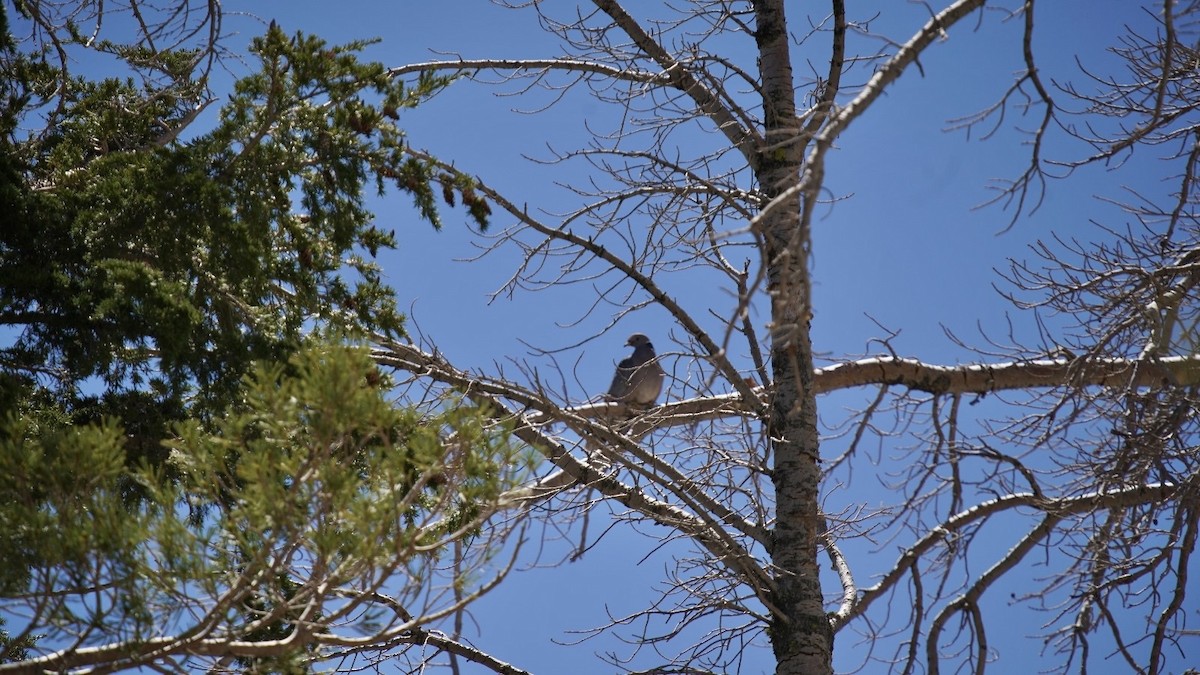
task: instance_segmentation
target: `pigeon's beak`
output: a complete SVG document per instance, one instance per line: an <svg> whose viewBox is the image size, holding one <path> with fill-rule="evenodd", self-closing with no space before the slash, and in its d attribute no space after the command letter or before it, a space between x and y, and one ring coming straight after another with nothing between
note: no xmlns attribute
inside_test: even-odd
<svg viewBox="0 0 1200 675"><path fill-rule="evenodd" d="M634 344L632 338L631 338L627 340L626 345L627 346L634 346Z"/></svg>

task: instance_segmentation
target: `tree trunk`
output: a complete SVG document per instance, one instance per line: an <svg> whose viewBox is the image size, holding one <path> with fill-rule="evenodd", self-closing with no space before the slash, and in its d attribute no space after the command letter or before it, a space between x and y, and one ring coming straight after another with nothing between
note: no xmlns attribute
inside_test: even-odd
<svg viewBox="0 0 1200 675"><path fill-rule="evenodd" d="M801 197L797 194L762 214L760 234L764 239L771 310L771 367L774 380L767 424L772 446L776 511L771 554L776 569L774 606L783 615L774 617L770 633L779 675L820 675L832 672L832 631L823 606L816 555L819 530L819 448L813 380L813 360L809 330L811 319L808 269L809 233L800 213ZM770 201L797 184L803 159L801 128L795 111L794 88L783 0L759 0L755 2L757 34L762 81L766 147L761 150L756 171L760 188Z"/></svg>

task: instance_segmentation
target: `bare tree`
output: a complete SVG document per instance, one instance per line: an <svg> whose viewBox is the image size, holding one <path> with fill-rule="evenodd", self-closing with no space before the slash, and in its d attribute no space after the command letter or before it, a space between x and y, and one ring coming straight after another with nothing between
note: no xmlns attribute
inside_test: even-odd
<svg viewBox="0 0 1200 675"><path fill-rule="evenodd" d="M613 619L606 629L635 625L635 648L662 656L650 672L723 672L735 668L747 646L770 644L780 673L831 673L835 635L849 646L858 632L869 646L863 663L882 661L898 672L982 671L999 657L989 642L987 601L1004 579L1041 566L1019 602L1044 611L1047 668L1085 670L1114 654L1133 672L1162 672L1186 635L1185 596L1197 532L1197 284L1200 274L1193 180L1197 161L1195 3L1146 3L1154 32L1129 34L1112 51L1126 63L1123 75L1077 70L1075 84L1054 84L1040 71L1034 34L1042 4L1027 0L983 16L984 0L920 3L929 16L910 36L877 36L863 10L832 0L819 11L771 0L653 4L596 0L585 4L513 3L559 40L563 53L525 61L468 54L395 68L393 76L456 70L516 96L584 94L617 111L613 129L590 123L591 143L549 158L592 168L586 183L569 185L578 205L567 213L540 212L475 175L477 196L511 225L489 243L492 251L520 251L524 260L502 291L509 294L586 281L605 326L652 305L674 321L670 403L642 412L614 404L574 405L565 387L553 387L530 365L521 373L469 371L415 345L380 343L377 362L445 383L482 402L555 469L540 481L509 493L509 508L578 529L584 554L588 512L607 500L618 522L657 524L694 552L676 555L668 590L638 614ZM1014 261L1004 287L1017 308L1052 308L1075 323L1046 325L1031 341L979 345L974 363L942 365L896 355L885 338L877 354L835 356L826 367L812 353L811 259L814 212L827 201L826 166L831 150L907 71L922 69L922 54L995 19L1017 24L1025 66L995 105L953 124L993 134L1011 113L1033 122L1026 168L997 192L1014 222L1040 203L1055 175L1096 162L1120 163L1137 149L1156 152L1178 169L1170 195L1135 194L1123 206L1136 226L1099 228L1093 242L1038 244L1035 262ZM884 480L892 489L884 505L839 504L831 491L857 480ZM863 406L849 415L819 407L822 394L860 391ZM1081 139L1095 148L1087 157L1048 157L1052 138ZM880 572L842 551L872 541L890 561ZM681 301L680 289L697 284L712 289L701 306ZM988 541L993 528L1024 532L1006 549ZM821 587L823 558L836 570L837 588ZM826 67L797 75L798 52Z"/></svg>

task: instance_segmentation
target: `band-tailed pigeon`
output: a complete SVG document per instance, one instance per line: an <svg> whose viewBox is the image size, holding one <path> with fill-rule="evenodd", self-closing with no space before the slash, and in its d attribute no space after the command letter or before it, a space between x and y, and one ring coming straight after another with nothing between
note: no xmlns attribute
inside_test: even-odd
<svg viewBox="0 0 1200 675"><path fill-rule="evenodd" d="M606 400L620 402L635 406L644 407L653 406L662 390L664 378L664 372L657 362L653 346L646 335L639 333L633 333L625 344L634 348L633 353L618 364L611 386L606 396Z"/></svg>

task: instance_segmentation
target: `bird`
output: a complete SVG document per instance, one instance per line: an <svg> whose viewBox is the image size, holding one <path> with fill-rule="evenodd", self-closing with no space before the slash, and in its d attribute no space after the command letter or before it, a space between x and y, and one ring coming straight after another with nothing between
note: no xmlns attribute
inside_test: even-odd
<svg viewBox="0 0 1200 675"><path fill-rule="evenodd" d="M655 405L663 387L664 372L657 362L655 351L650 339L643 333L633 333L625 344L634 348L633 354L618 363L613 380L605 399L611 402L618 402L637 407L649 407Z"/></svg>

